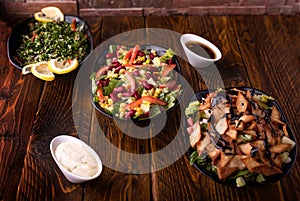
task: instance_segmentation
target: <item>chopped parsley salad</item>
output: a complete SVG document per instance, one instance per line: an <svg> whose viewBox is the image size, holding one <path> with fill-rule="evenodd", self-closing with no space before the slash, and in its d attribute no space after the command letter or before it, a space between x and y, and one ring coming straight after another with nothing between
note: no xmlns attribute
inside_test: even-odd
<svg viewBox="0 0 300 201"><path fill-rule="evenodd" d="M16 52L18 53L15 58L19 63L20 66L23 67L27 65L45 61L48 61L52 59L58 59L62 61L66 61L71 60L75 58L80 62L84 59L88 52L88 37L85 33L85 31L82 26L78 26L75 17L71 23L64 21L42 22L34 20L35 21L29 21L28 26L25 30L28 30L28 32L21 35L21 42L19 47Z"/></svg>
<svg viewBox="0 0 300 201"><path fill-rule="evenodd" d="M152 49L144 49L137 45L133 47L128 47L120 45L110 45L108 53L106 55L106 65L102 66L90 76L92 83L93 103L108 115L122 119L132 119L139 120L153 117L173 107L176 103L178 97L182 90L175 71L176 63L174 59L175 54L170 48L163 52Z"/></svg>
<svg viewBox="0 0 300 201"><path fill-rule="evenodd" d="M233 184L235 183L238 188L249 184L254 185L262 183L283 173L292 165L292 158L295 158L295 154L290 155L295 148L295 143L289 134L287 125L283 120L281 113L274 102L273 98L250 88L242 89L233 88L225 91L221 90L217 90L206 94L200 100L192 101L186 109L185 113L187 117L187 130L191 148L190 163L193 164L208 175L212 175L220 181Z"/></svg>

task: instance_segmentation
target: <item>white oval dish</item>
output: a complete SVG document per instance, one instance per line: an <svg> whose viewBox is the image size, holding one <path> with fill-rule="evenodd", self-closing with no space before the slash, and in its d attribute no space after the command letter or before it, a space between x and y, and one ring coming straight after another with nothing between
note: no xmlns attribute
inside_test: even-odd
<svg viewBox="0 0 300 201"><path fill-rule="evenodd" d="M50 147L51 154L54 160L64 175L70 182L75 183L81 183L92 180L96 178L101 174L102 170L102 163L98 155L92 148L82 141L77 138L71 136L65 135L62 135L58 136L51 140ZM77 144L80 146L82 146L86 149L87 153L97 161L98 165L98 169L96 174L90 177L79 176L66 169L58 160L55 155L55 151L58 145L64 142L69 142Z"/></svg>

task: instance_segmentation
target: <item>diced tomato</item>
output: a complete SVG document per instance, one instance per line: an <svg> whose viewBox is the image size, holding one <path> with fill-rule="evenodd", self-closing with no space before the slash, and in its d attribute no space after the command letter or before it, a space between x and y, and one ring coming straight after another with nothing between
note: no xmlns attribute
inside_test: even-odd
<svg viewBox="0 0 300 201"><path fill-rule="evenodd" d="M31 43L32 42L35 40L35 37L36 39L38 35L35 33L33 33L33 35L31 39Z"/></svg>
<svg viewBox="0 0 300 201"><path fill-rule="evenodd" d="M160 99L150 96L145 96L138 99L131 103L125 106L124 105L124 109L132 109L141 105L144 100L150 102L150 104L154 104L163 106L167 105L167 102L164 101Z"/></svg>
<svg viewBox="0 0 300 201"><path fill-rule="evenodd" d="M99 87L98 88L96 94L97 92L97 95L99 102L104 102L105 101L103 93L103 88L101 84L97 86Z"/></svg>
<svg viewBox="0 0 300 201"><path fill-rule="evenodd" d="M72 59L68 59L67 62L69 64L73 63L72 62Z"/></svg>
<svg viewBox="0 0 300 201"><path fill-rule="evenodd" d="M74 31L76 31L76 20L77 19L73 18L70 26L71 26L71 30Z"/></svg>
<svg viewBox="0 0 300 201"><path fill-rule="evenodd" d="M176 64L171 64L169 65L164 65L164 69L162 73L162 77L164 77L168 75L176 66Z"/></svg>
<svg viewBox="0 0 300 201"><path fill-rule="evenodd" d="M129 64L133 64L134 59L135 60L139 50L140 50L140 46L139 45L135 45L135 48L134 46L133 51L130 59Z"/></svg>

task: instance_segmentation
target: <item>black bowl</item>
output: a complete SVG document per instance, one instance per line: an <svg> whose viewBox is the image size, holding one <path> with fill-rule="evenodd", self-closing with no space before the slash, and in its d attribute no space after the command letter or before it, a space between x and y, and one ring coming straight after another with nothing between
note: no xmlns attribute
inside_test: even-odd
<svg viewBox="0 0 300 201"><path fill-rule="evenodd" d="M29 32L28 28L28 24L37 21L32 17L25 20L18 25L17 26L12 32L9 37L7 43L7 52L9 60L13 66L17 68L22 69L22 67L19 62L16 58L17 54L17 50L20 46L21 42L21 35ZM87 23L82 19L76 16L69 15L65 15L64 17L66 22L71 23L73 19L76 19L78 26L83 26L83 31L84 29L85 34L87 34L89 42L88 44L88 48L86 56L90 54L92 52L93 48L93 38L89 27ZM83 60L80 64L82 64L83 61L84 63L84 58Z"/></svg>
<svg viewBox="0 0 300 201"><path fill-rule="evenodd" d="M129 119L114 117L113 115L109 114L97 103L95 103L92 99L92 104L97 111L110 118L115 118L118 120L124 121L128 121ZM163 115L159 114L155 116L152 116L149 118L134 119L130 119L130 121L132 121L138 125L142 125L141 127L149 125L150 119L157 118L159 118ZM99 66L104 66L106 61L105 55L106 55L108 51L103 51L99 56L97 61L95 62L94 67L98 69L93 69L93 72L96 72L99 68ZM177 58L175 54L173 57L174 63L175 61L176 66L174 69L176 73L181 75L177 77L177 83L181 84L185 84L184 83L181 76L182 72L181 67ZM162 55L165 53L166 49L155 45L141 45L140 48L143 49L149 49L147 50L153 49L157 51L158 55ZM177 98L177 99L174 106L166 111L164 112L169 112L173 110L179 103L180 100L183 96L184 91L182 91ZM93 93L92 96L93 98Z"/></svg>
<svg viewBox="0 0 300 201"><path fill-rule="evenodd" d="M265 180L264 182L252 182L247 183L245 187L255 187L271 183L275 183L281 179L290 172L291 168L293 167L296 160L297 150L297 145L295 136L291 130L286 118L284 114L282 109L276 100L271 100L270 102L269 100L270 106L276 106L279 111L281 114L281 121L283 121L287 126L287 130L289 134L289 138L295 142L296 144L294 148L289 152L289 157L293 160L289 163L283 165L282 171L283 173L267 177L268 176L264 176ZM203 174L213 180L221 184L229 186L236 187L236 181L234 180L228 180L223 181L219 179L217 174L211 170L207 170L206 167L200 165L194 162L193 166L197 169ZM250 90L252 94L262 95L263 94L269 96L269 95L264 92L257 89L252 88L248 87L235 87L231 88L226 88L225 90L235 89L234 88L245 91ZM210 92L207 90L203 90L205 91L200 91L195 93L196 99L199 100L206 97L206 95ZM196 150L191 147L190 147L187 152L188 156L191 157L191 154ZM188 134L186 131L187 140L186 138L188 144L189 143ZM185 123L185 128L187 128L187 123L185 120L184 125ZM190 100L194 102L195 99Z"/></svg>

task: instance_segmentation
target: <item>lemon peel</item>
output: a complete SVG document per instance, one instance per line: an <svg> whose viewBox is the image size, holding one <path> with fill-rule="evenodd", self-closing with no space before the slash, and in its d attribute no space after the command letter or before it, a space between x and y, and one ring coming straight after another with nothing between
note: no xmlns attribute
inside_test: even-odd
<svg viewBox="0 0 300 201"><path fill-rule="evenodd" d="M51 59L48 63L48 67L50 71L56 74L65 74L70 72L74 70L78 67L79 63L77 59L76 58L72 60L59 61L56 59Z"/></svg>

